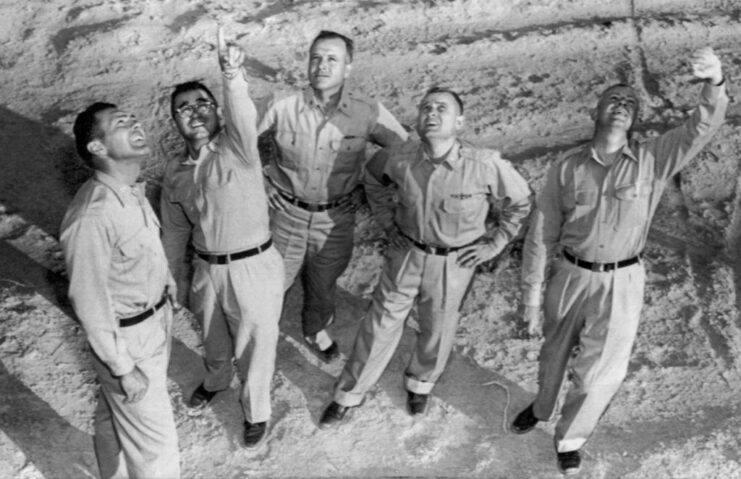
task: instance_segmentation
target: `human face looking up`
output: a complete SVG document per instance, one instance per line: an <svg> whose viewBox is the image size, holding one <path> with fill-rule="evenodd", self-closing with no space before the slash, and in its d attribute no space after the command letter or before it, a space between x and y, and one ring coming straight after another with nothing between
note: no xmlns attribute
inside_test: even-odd
<svg viewBox="0 0 741 479"><path fill-rule="evenodd" d="M200 89L196 89L179 93L173 100L173 118L178 129L182 136L188 141L210 140L219 130L219 124L216 106L210 96L204 91Z"/></svg>
<svg viewBox="0 0 741 479"><path fill-rule="evenodd" d="M120 160L134 158L145 158L151 153L146 135L140 123L132 113L116 108L110 108L97 113L98 126L103 133L103 138L91 142L99 142L105 149L92 151L94 155L105 156L113 160Z"/></svg>
<svg viewBox="0 0 741 479"><path fill-rule="evenodd" d="M607 128L620 130L627 133L634 125L638 113L639 101L635 92L632 88L625 86L616 86L610 88L603 93L597 105L596 118L595 117L597 129Z"/></svg>
<svg viewBox="0 0 741 479"><path fill-rule="evenodd" d="M437 92L425 96L420 104L417 121L417 130L420 136L425 139L449 139L457 137L459 131L462 127L463 123L463 117L460 111L458 104L453 96L446 92Z"/></svg>
<svg viewBox="0 0 741 479"><path fill-rule="evenodd" d="M345 80L349 75L352 65L349 60L345 44L341 39L335 38L318 40L311 49L309 56L308 75L312 88L326 96L335 94L341 90Z"/></svg>

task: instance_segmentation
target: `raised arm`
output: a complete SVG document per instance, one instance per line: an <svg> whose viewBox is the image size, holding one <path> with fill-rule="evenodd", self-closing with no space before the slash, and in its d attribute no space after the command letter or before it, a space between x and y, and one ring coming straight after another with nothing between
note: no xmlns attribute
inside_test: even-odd
<svg viewBox="0 0 741 479"><path fill-rule="evenodd" d="M243 49L234 43L226 40L222 26L219 25L217 33L218 54L223 80L223 115L227 139L241 161L260 168L260 160L257 145L258 141L257 126L257 110L248 92L248 85L245 72L242 66L245 55Z"/></svg>
<svg viewBox="0 0 741 479"><path fill-rule="evenodd" d="M647 151L655 156L656 162L655 172L658 178L668 179L688 164L691 159L708 143L712 136L723 123L728 103L722 69L720 60L711 48L707 47L696 51L691 58L691 62L694 77L704 81L699 105L688 119L681 125L667 132L646 144Z"/></svg>

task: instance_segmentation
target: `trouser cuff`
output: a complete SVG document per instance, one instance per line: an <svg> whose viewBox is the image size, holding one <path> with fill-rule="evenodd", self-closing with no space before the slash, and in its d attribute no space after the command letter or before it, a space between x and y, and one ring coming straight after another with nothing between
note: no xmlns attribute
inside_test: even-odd
<svg viewBox="0 0 741 479"><path fill-rule="evenodd" d="M362 402L364 397L364 393L356 393L348 392L337 390L334 394L333 400L342 406L349 407L354 407L359 406Z"/></svg>
<svg viewBox="0 0 741 479"><path fill-rule="evenodd" d="M430 394L435 384L434 382L421 381L417 379L410 376L405 376L404 380L406 389L411 392L417 394L421 394L426 395Z"/></svg>

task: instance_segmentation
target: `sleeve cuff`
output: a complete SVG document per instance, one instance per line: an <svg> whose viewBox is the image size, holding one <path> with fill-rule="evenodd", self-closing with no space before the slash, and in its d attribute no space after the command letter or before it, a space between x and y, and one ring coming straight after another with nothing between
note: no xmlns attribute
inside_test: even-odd
<svg viewBox="0 0 741 479"><path fill-rule="evenodd" d="M541 296L540 292L536 293L528 289L529 290L523 290L522 295L522 301L521 301L524 306L530 306L537 307L541 305Z"/></svg>
<svg viewBox="0 0 741 479"><path fill-rule="evenodd" d="M117 360L109 362L108 365L111 370L112 374L117 377L123 376L129 373L134 369L136 365L134 361L130 358L126 357L127 358L121 358Z"/></svg>

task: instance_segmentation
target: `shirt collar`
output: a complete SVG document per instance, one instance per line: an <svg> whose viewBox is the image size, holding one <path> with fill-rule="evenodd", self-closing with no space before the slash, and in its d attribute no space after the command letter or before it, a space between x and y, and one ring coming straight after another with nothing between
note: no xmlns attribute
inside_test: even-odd
<svg viewBox="0 0 741 479"><path fill-rule="evenodd" d="M221 134L217 134L212 140L199 150L199 155L197 159L193 159L188 153L187 147L185 148L182 154L181 163L183 165L194 165L200 162L204 158L212 152L216 152L218 147Z"/></svg>
<svg viewBox="0 0 741 479"><path fill-rule="evenodd" d="M308 86L302 91L303 103L300 109L301 113L307 108L315 109L316 108L321 108L321 106L317 100L312 87ZM349 116L351 100L352 95L344 84L341 90L340 97L337 107L337 110Z"/></svg>
<svg viewBox="0 0 741 479"><path fill-rule="evenodd" d="M450 170L457 170L462 166L464 159L470 157L471 150L459 142L461 141L456 141L440 164L445 166ZM420 143L419 154L416 161L424 160L432 162L424 148L423 143Z"/></svg>
<svg viewBox="0 0 741 479"><path fill-rule="evenodd" d="M112 191L123 207L126 205L126 198L130 195L138 192L143 195L144 193L144 182L138 182L133 186L124 184L112 176L99 170L95 170L94 176L96 180Z"/></svg>
<svg viewBox="0 0 741 479"><path fill-rule="evenodd" d="M619 158L626 157L633 161L638 161L637 158L630 147L629 142L624 144L621 150ZM592 159L598 163L603 164L599 159L595 149L592 143L590 142L587 149L588 154L587 159Z"/></svg>

